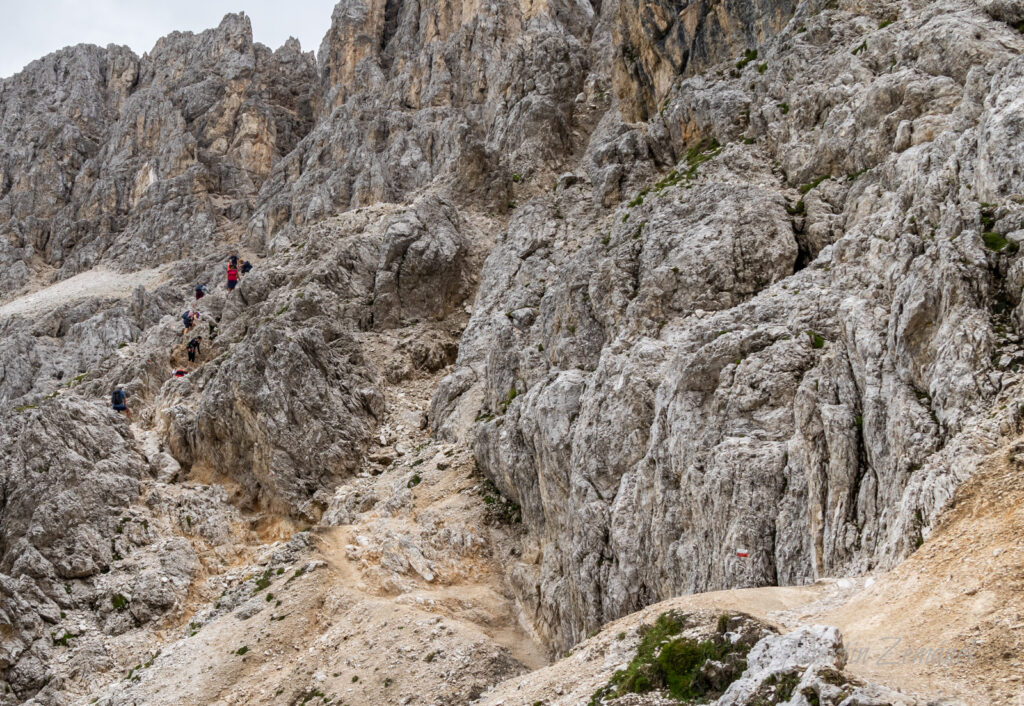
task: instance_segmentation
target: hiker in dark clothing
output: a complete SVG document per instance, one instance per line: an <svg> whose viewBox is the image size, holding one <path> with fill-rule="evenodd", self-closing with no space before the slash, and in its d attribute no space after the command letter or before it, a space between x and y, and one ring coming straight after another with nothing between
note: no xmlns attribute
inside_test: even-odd
<svg viewBox="0 0 1024 706"><path fill-rule="evenodd" d="M238 255L232 254L229 258L229 266L237 269L238 265Z"/></svg>
<svg viewBox="0 0 1024 706"><path fill-rule="evenodd" d="M119 413L124 413L127 418L130 419L130 412L126 404L126 393L122 385L118 385L112 393L112 408Z"/></svg>
<svg viewBox="0 0 1024 706"><path fill-rule="evenodd" d="M197 301L205 296L207 291L207 287L206 284L200 284L195 287L195 297Z"/></svg>
<svg viewBox="0 0 1024 706"><path fill-rule="evenodd" d="M216 332L217 328L213 321L208 321L208 335L211 342L215 340L216 336Z"/></svg>
<svg viewBox="0 0 1024 706"><path fill-rule="evenodd" d="M239 276L238 270L235 265L229 265L227 271L227 285L229 292L234 290L237 285Z"/></svg>
<svg viewBox="0 0 1024 706"><path fill-rule="evenodd" d="M196 358L200 351L201 336L197 336L189 341L186 348L189 362L195 362Z"/></svg>
<svg viewBox="0 0 1024 706"><path fill-rule="evenodd" d="M247 260L243 261L240 271L242 275L244 275L251 271L253 268L252 264Z"/></svg>

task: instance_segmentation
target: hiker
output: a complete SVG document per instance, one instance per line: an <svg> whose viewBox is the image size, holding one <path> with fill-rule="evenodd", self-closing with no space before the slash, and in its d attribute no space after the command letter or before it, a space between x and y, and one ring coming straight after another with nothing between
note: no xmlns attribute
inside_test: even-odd
<svg viewBox="0 0 1024 706"><path fill-rule="evenodd" d="M240 271L242 275L244 275L251 271L253 268L252 264L247 260L243 261Z"/></svg>
<svg viewBox="0 0 1024 706"><path fill-rule="evenodd" d="M197 356L200 352L200 345L202 338L201 336L196 336L189 341L186 348L189 362L195 362Z"/></svg>
<svg viewBox="0 0 1024 706"><path fill-rule="evenodd" d="M207 288L206 284L200 284L195 287L195 298L197 301L204 297L207 292Z"/></svg>
<svg viewBox="0 0 1024 706"><path fill-rule="evenodd" d="M126 404L126 394L122 385L118 385L112 393L112 408L119 413L124 413L127 418L130 419L130 412Z"/></svg>
<svg viewBox="0 0 1024 706"><path fill-rule="evenodd" d="M182 378L189 372L184 369L177 369L172 372L174 377L178 378Z"/></svg>
<svg viewBox="0 0 1024 706"><path fill-rule="evenodd" d="M236 264L229 264L227 271L227 285L229 292L234 290L237 285L239 276L238 270Z"/></svg>
<svg viewBox="0 0 1024 706"><path fill-rule="evenodd" d="M208 321L208 337L211 342L215 341L216 335L217 328L213 321Z"/></svg>
<svg viewBox="0 0 1024 706"><path fill-rule="evenodd" d="M185 332L190 331L194 325L196 321L200 316L200 312L190 309L182 314L182 318Z"/></svg>

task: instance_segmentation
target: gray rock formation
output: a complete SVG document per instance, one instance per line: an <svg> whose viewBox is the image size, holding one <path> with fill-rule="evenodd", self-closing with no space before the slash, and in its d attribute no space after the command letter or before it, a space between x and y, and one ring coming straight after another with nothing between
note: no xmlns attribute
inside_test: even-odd
<svg viewBox="0 0 1024 706"><path fill-rule="evenodd" d="M1018 168L1021 35L977 10L957 3L895 8L883 3L835 8L805 2L775 38L759 46L757 60L742 59L676 82L650 123L610 128L610 112L592 139L584 170L516 212L489 258L456 368L435 395L432 422L443 436L474 436L478 461L503 492L520 504L538 547L509 571L522 603L552 641L567 647L607 620L678 592L791 582L891 565L912 550L963 474L941 450L958 439L990 438L985 415L996 396L1019 379L1002 352L1017 321L1018 289L1004 278L1013 269L1024 188Z"/></svg>
<svg viewBox="0 0 1024 706"><path fill-rule="evenodd" d="M6 237L0 252L0 294L27 284L31 277L68 276L102 262L134 270L208 250L219 230L247 216L260 185L282 155L289 153L311 127L316 70L311 55L303 55L294 41L273 52L253 42L249 20L243 15L228 15L218 28L196 35L180 32L163 39L141 60L125 47L71 47L32 63L22 73L0 82L0 216Z"/></svg>
<svg viewBox="0 0 1024 706"><path fill-rule="evenodd" d="M4 463L0 470L0 675L17 699L60 704L80 673L52 655L70 642L110 670L104 639L179 616L198 575L222 570L244 529L344 521L360 501L334 492L370 458L378 471L404 450L381 424L390 405L385 386L454 364L434 395L428 422L436 436L472 447L480 468L521 511L525 531L506 575L527 621L553 650L564 650L609 620L679 592L794 582L888 567L912 552L981 453L1022 426L1019 399L1024 237L1024 38L1017 4L995 0L785 0L744 3L541 0L522 3L341 0L316 60L291 40L275 52L254 42L245 15L228 15L216 30L171 34L140 59L123 47L73 47L43 58L0 84L0 433ZM180 313L199 305L203 351L195 367L185 360ZM257 263L233 293L222 287L224 261L232 251ZM135 428L104 409L114 383L127 384ZM197 305L190 292L202 281L212 292ZM431 567L396 553L421 575Z"/></svg>

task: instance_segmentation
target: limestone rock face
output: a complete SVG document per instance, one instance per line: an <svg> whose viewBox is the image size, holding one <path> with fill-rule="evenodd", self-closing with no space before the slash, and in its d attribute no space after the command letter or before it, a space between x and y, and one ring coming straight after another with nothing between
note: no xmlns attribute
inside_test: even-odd
<svg viewBox="0 0 1024 706"><path fill-rule="evenodd" d="M207 580L246 560L240 549L320 522L346 524L370 498L338 492L353 476L371 477L418 453L404 436L424 430L474 456L491 500L521 524L504 573L521 619L553 651L564 651L608 621L680 592L810 581L893 566L922 543L938 513L988 450L1022 429L1024 174L1024 38L1018 4L999 0L758 0L751 2L588 0L341 0L316 59L293 41L274 51L255 43L245 15L229 15L215 30L168 35L140 59L124 47L72 46L0 82L0 692L0 704L29 699L53 705L96 688L82 674L114 674L122 638L141 643L191 614L224 614ZM400 546L380 561L431 584L444 550ZM412 508L416 475L410 466L380 513ZM224 265L232 253L256 264L233 292L224 286ZM395 425L384 422L406 394L433 401ZM109 412L110 390L126 384L134 425ZM251 619L257 604L247 584L232 607ZM203 312L194 331L183 333L181 313L194 306ZM204 343L193 365L183 347L197 333Z"/></svg>
<svg viewBox="0 0 1024 706"><path fill-rule="evenodd" d="M763 0L717 3L706 0L660 0L653 2L622 0L618 4L614 35L618 49L614 66L614 82L623 115L631 120L647 120L658 112L663 100L680 76L691 75L738 56L756 55L756 48L781 30L792 16L798 4L792 0Z"/></svg>
<svg viewBox="0 0 1024 706"><path fill-rule="evenodd" d="M0 432L3 499L3 513L0 519L0 636L0 667L18 691L39 689L46 680L53 645L47 630L54 631L63 611L99 598L98 582L109 579L112 566L134 547L136 537L118 535L119 520L139 494L139 481L150 472L147 461L134 447L128 427L113 411L102 411L81 398L65 398L60 401L6 412ZM72 580L85 587L77 593L69 588Z"/></svg>
<svg viewBox="0 0 1024 706"><path fill-rule="evenodd" d="M0 83L0 220L7 235L0 246L1 292L6 293L25 285L34 274L68 276L105 262L127 269L139 269L208 249L225 223L247 217L258 189L276 161L291 150L311 127L316 71L311 55L304 55L293 41L275 52L253 42L249 20L243 15L228 15L218 28L196 35L180 32L163 39L141 60L125 47L71 47L34 62L25 71Z"/></svg>
<svg viewBox="0 0 1024 706"><path fill-rule="evenodd" d="M1019 379L1001 351L1015 345L1005 331L1021 300L1004 279L1015 258L998 234L1016 238L1023 185L1014 161L1022 36L975 9L949 4L946 13L901 11L898 21L884 2L868 10L851 3L834 10L805 2L750 63L731 61L663 88L662 110L640 129L604 118L588 149L588 168L517 211L489 257L455 370L435 394L432 422L440 435L472 439L480 465L521 508L537 547L508 572L521 601L549 639L566 648L605 622L662 597L709 589L810 581L816 577L888 566L913 549L964 470L950 461L952 448L987 448L995 427L1017 428L1016 407L994 423L983 412ZM955 166L972 177L945 178Z"/></svg>
<svg viewBox="0 0 1024 706"><path fill-rule="evenodd" d="M331 27L319 51L323 85L322 116L311 133L290 156L276 166L261 191L262 206L249 223L249 243L259 249L286 226L300 226L341 209L383 201L407 201L416 190L435 182L449 183L456 192L491 209L508 209L511 174L553 169L579 142L572 130L588 119L589 111L574 100L584 90L588 61L586 46L595 21L595 12L588 2L482 3L466 0L440 4L376 0L344 0L335 7Z"/></svg>

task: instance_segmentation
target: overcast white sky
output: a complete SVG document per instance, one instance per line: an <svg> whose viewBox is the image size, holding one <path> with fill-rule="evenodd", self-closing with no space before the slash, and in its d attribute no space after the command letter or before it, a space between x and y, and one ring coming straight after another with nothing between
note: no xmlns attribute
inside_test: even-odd
<svg viewBox="0 0 1024 706"><path fill-rule="evenodd" d="M103 46L112 43L128 45L139 55L150 50L158 38L175 30L199 31L218 25L223 16L230 12L244 11L250 18L255 40L275 49L291 36L298 37L305 51L316 51L330 24L331 13L336 0L167 0L160 2L151 0L0 0L0 77L6 77L18 72L31 61L66 46L89 42Z"/></svg>

